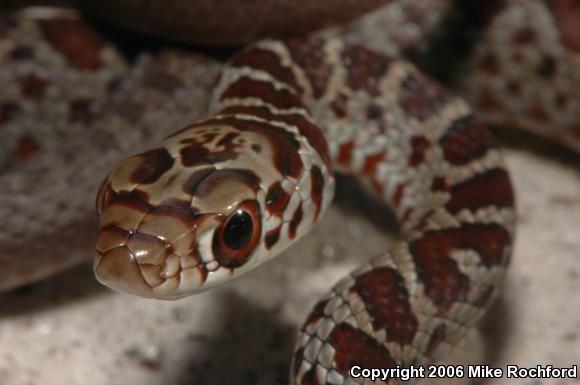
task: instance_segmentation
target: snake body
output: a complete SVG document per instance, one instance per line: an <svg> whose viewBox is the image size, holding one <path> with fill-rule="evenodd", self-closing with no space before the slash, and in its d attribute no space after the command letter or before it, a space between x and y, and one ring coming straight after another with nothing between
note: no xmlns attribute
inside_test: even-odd
<svg viewBox="0 0 580 385"><path fill-rule="evenodd" d="M302 327L294 356L292 382L298 384L347 384L353 381L347 374L351 365L386 368L430 362L452 347L483 314L496 296L510 255L514 232L513 192L499 152L485 126L473 114L467 104L395 54L422 49L420 43L436 22L419 17L425 9L411 1L402 1L374 19L340 31L287 40L266 40L250 46L228 62L214 91L211 117L182 129L146 151L119 163L101 186L97 202L100 222L95 269L98 279L113 288L143 296L172 299L199 292L239 276L279 253L309 230L331 201L334 183L333 170L355 176L390 206L401 225L401 240L385 254L373 258L338 283L318 302ZM540 100L547 81L566 91L579 82L574 65L578 54L573 23L578 18L562 16L565 1L512 1L503 2L483 31L482 44L457 82L478 110L495 122L511 123L563 140L576 148L579 112L568 92L552 93L553 100ZM387 35L400 39L388 56L355 41L379 23L399 25L406 22L414 27ZM519 67L529 80L517 103L497 97L514 88L514 73ZM179 86L180 70L171 78L147 84L169 97ZM512 49L497 46L497 33L510 28L502 18L516 22ZM90 125L107 126L139 125L139 112L117 123L108 117ZM566 114L544 113L541 121L528 115L537 105L561 108ZM514 53L513 72L503 67L505 51ZM556 70L545 69L546 49L557 64ZM448 1L426 1L442 14ZM541 67L550 77L534 76ZM112 108L113 116L122 115L123 108ZM491 78L490 88L479 87Z"/></svg>
<svg viewBox="0 0 580 385"><path fill-rule="evenodd" d="M101 187L98 200L100 223L95 270L98 280L118 290L158 298L176 298L201 291L238 276L277 254L309 229L330 202L333 190L332 168L357 177L388 203L401 223L402 239L391 251L372 259L340 282L318 304L303 327L295 355L293 382L299 384L347 384L349 365L389 367L426 362L452 346L481 315L495 296L511 251L514 219L512 186L489 131L474 118L467 105L407 63L331 37L321 36L284 41L263 41L246 49L227 64L214 94L214 117L180 130L152 149L119 163Z"/></svg>

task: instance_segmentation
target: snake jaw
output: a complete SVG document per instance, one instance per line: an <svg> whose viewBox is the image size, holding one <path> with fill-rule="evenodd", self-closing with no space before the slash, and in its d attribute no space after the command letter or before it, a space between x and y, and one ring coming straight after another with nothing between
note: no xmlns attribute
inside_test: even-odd
<svg viewBox="0 0 580 385"><path fill-rule="evenodd" d="M221 214L197 215L195 223L190 231L193 240L190 249L179 255L175 254L176 250L169 241L160 239L138 231L126 231L114 226L103 226L100 231L94 267L95 274L99 282L114 290L143 297L169 300L176 299L201 292L229 281L252 269L263 252L259 246L262 239L261 221L257 202L252 201L248 203L241 203L237 211L255 209L256 229L246 251L240 250L227 250L228 246L221 241L224 231L227 231L228 217Z"/></svg>

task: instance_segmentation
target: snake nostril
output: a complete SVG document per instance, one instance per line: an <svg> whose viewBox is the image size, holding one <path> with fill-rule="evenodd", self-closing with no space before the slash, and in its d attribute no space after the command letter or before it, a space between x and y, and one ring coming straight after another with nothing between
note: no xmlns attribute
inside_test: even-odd
<svg viewBox="0 0 580 385"><path fill-rule="evenodd" d="M104 210L109 203L111 199L113 192L108 181L108 176L101 184L98 191L96 201L96 208L97 216L100 217L102 216Z"/></svg>

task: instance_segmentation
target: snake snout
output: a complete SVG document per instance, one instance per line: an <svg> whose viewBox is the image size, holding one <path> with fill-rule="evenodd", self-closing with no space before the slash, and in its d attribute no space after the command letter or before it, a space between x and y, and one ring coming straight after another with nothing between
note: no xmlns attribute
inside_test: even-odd
<svg viewBox="0 0 580 385"><path fill-rule="evenodd" d="M130 251L125 247L118 247L103 253L98 253L95 261L94 270L97 280L106 286L116 291L133 294L144 297L153 297L151 289L146 283L139 269L139 265Z"/></svg>

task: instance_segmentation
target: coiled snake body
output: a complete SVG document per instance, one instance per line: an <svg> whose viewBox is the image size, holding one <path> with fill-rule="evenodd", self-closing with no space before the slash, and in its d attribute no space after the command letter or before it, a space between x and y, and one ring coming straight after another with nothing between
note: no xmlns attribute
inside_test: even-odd
<svg viewBox="0 0 580 385"><path fill-rule="evenodd" d="M184 128L143 153L120 161L101 186L96 203L100 221L95 269L98 280L115 289L149 297L173 299L204 290L241 275L279 253L311 228L332 199L334 186L333 169L357 177L386 202L396 214L402 230L401 241L384 254L373 258L335 285L329 294L320 300L304 323L297 344L291 376L295 384L352 384L347 372L352 365L384 368L430 362L454 345L481 317L496 296L510 256L514 233L514 201L512 188L500 154L487 128L474 117L467 104L403 60L380 54L357 44L350 44L331 32L288 40L264 40L245 49L227 64L214 91L211 118Z"/></svg>

